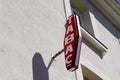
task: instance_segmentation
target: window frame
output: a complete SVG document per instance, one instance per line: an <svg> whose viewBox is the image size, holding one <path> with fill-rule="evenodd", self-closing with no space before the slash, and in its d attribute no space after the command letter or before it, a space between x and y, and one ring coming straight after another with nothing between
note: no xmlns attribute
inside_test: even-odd
<svg viewBox="0 0 120 80"><path fill-rule="evenodd" d="M89 43L97 50L101 53L102 57L104 56L107 51L108 48L100 41L95 37L88 32L88 31L81 27L81 31L83 39L84 39ZM72 8L74 8L70 5L70 1L66 0L64 2L64 7L65 11L66 19L72 14ZM76 19L78 20L80 19ZM80 24L79 26L81 26ZM79 21L79 22L80 22L81 21ZM88 45L88 47L89 47L89 46Z"/></svg>
<svg viewBox="0 0 120 80"><path fill-rule="evenodd" d="M81 67L83 75L83 80L85 79L90 80L103 80L100 76L93 71L91 70L87 67L83 65L81 65Z"/></svg>
<svg viewBox="0 0 120 80"><path fill-rule="evenodd" d="M79 22L80 23L80 25L78 25L81 28L82 37L96 49L101 53L101 57L103 57L107 51L108 48L99 40L87 30L83 26L84 26L84 23L82 19L82 16L80 16L81 14L78 12L76 11L75 15L76 14L76 16L78 16L77 18L77 23ZM75 9L72 9L72 10L75 10ZM83 24L81 25L81 24ZM78 15L79 15L79 16Z"/></svg>

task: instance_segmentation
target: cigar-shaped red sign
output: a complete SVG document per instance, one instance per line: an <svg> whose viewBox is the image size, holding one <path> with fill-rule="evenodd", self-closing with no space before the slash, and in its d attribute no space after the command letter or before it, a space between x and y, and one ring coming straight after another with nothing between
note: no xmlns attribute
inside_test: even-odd
<svg viewBox="0 0 120 80"><path fill-rule="evenodd" d="M65 27L66 25L66 28L64 40L64 51L65 59L65 63L67 70L72 71L76 70L78 68L79 62L80 53L81 49L81 43L82 43L81 39L82 41L81 37L81 33L79 23L80 22L76 20L79 18L75 15L73 14L70 16L69 17L67 21Z"/></svg>

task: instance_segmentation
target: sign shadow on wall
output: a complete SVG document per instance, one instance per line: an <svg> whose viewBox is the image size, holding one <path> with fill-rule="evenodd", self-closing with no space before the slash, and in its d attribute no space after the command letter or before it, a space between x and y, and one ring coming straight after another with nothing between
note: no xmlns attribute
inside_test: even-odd
<svg viewBox="0 0 120 80"><path fill-rule="evenodd" d="M50 67L53 61L53 60L52 58L48 65L47 68L40 53L36 52L38 53L34 53L36 54L33 56L32 62L33 76L33 80L49 80L49 75L48 70Z"/></svg>

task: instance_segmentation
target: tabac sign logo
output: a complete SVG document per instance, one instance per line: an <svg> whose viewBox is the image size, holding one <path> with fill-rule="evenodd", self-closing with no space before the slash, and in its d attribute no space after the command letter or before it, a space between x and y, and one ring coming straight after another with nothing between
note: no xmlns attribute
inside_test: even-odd
<svg viewBox="0 0 120 80"><path fill-rule="evenodd" d="M64 40L64 51L65 59L65 63L67 70L72 71L76 70L78 67L79 63L79 59L81 47L81 41L82 43L81 38L80 25L79 28L77 24L79 21L77 23L77 16L73 14L70 16L69 17L67 21L65 27L66 25L66 28Z"/></svg>

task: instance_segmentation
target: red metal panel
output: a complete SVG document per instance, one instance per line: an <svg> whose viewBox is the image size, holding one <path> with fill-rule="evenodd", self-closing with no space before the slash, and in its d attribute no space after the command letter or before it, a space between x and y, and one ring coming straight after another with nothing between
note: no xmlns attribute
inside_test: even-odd
<svg viewBox="0 0 120 80"><path fill-rule="evenodd" d="M67 70L73 71L77 69L79 64L77 63L79 63L79 59L81 46L81 38L80 34L81 36L80 31L79 29L81 28L78 28L76 16L73 14L68 18L68 19L65 26L66 26L66 28L64 40L64 51L65 59L65 63Z"/></svg>

